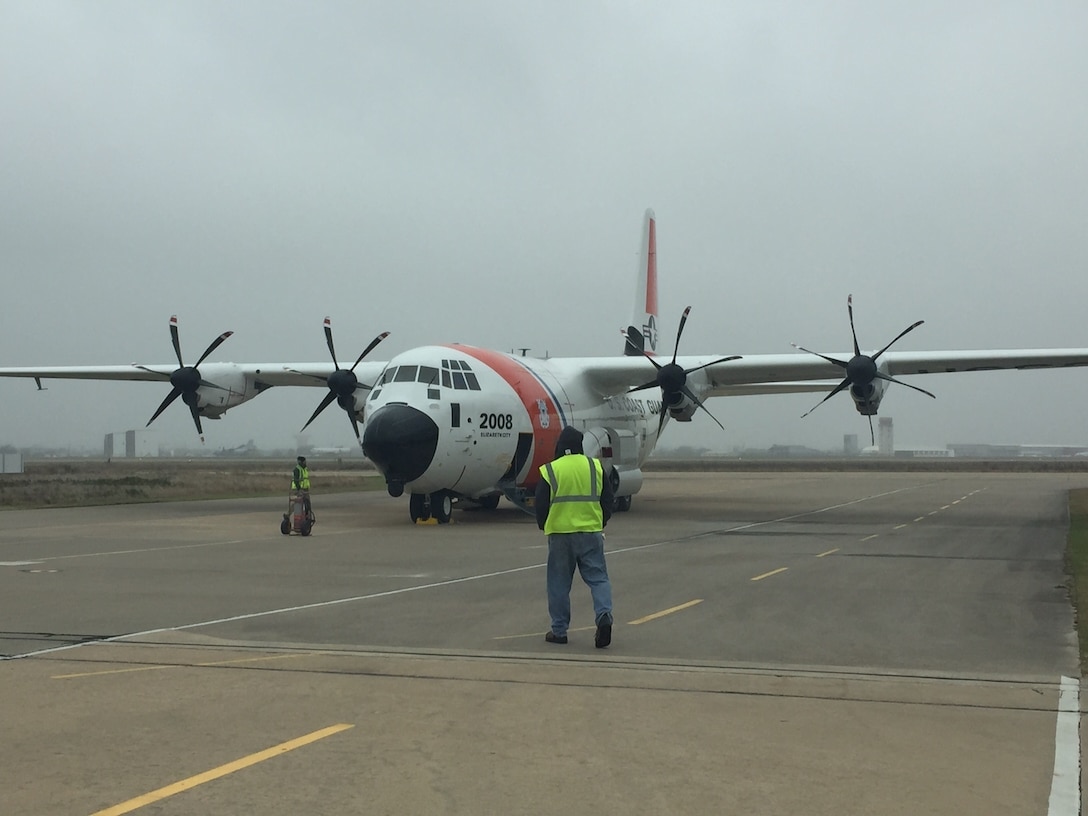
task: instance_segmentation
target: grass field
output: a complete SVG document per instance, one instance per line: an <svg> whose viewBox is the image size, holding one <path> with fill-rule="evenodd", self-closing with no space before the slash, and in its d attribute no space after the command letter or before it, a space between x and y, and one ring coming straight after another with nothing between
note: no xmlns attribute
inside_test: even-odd
<svg viewBox="0 0 1088 816"><path fill-rule="evenodd" d="M294 462L265 459L198 458L192 459L46 460L25 463L23 474L0 474L0 509L27 509L45 507L83 506L146 502L288 495ZM350 461L311 459L309 463L313 494L382 489L384 481L370 465L359 460Z"/></svg>

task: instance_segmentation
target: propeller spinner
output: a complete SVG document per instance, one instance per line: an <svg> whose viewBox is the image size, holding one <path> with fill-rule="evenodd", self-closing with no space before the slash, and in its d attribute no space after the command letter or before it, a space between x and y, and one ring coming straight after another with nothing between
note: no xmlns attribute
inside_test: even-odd
<svg viewBox="0 0 1088 816"><path fill-rule="evenodd" d="M894 378L878 369L877 359L896 342L905 335L925 322L920 320L907 327L886 345L872 356L862 354L859 348L854 323L852 303L852 295L848 295L848 312L853 339L854 355L849 361L840 360L803 348L795 343L791 344L799 350L819 357L843 369L845 373L844 379L818 403L802 415L802 419L836 394L849 387L864 390L877 379L899 384L935 398L934 394L926 390ZM876 443L870 414L869 420L872 444Z"/></svg>
<svg viewBox="0 0 1088 816"><path fill-rule="evenodd" d="M357 440L361 439L355 412L354 393L360 387L368 389L372 386L360 384L354 370L370 351L389 335L389 332L383 332L376 337L359 356L350 369L341 368L338 363L333 341L330 317L324 319L324 332L335 369L325 380L329 391L301 430L303 431L335 400L347 413Z"/></svg>
<svg viewBox="0 0 1088 816"><path fill-rule="evenodd" d="M659 413L658 434L660 434L668 410L679 406L685 397L705 412L724 430L724 427L697 396L687 385L687 377L692 373L719 363L740 359L738 355L725 357L690 369L685 369L676 363L680 339L691 310L690 305L684 311L680 320L672 361L664 365L659 364L650 353L645 351L642 344L632 337L630 328L626 335L628 346L646 357L657 370L657 378L630 389L627 394L659 386L663 395L662 405Z"/></svg>
<svg viewBox="0 0 1088 816"><path fill-rule="evenodd" d="M193 366L185 366L180 346L177 316L170 317L169 326L172 342L178 362L179 368L167 375L162 372L156 372L143 366L137 367L162 376L168 376L173 389L159 406L148 422L147 427L173 402L180 396L185 404L188 405L195 425L202 443L204 439L200 417L198 388L203 387L219 388L221 387L202 379L199 370L200 364L234 332L224 332L211 343Z"/></svg>

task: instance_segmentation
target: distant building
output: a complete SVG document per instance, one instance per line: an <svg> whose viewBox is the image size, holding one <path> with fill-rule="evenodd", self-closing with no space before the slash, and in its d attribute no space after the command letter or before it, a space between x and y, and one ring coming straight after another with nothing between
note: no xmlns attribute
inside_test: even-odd
<svg viewBox="0 0 1088 816"><path fill-rule="evenodd" d="M880 455L887 456L892 456L895 452L893 426L893 421L891 417L880 417L878 421L877 438L877 445Z"/></svg>
<svg viewBox="0 0 1088 816"><path fill-rule="evenodd" d="M1058 458L1088 455L1088 446L1011 444L955 443L950 443L949 447L954 451L956 456L970 458L1002 459L1032 457L1039 458Z"/></svg>
<svg viewBox="0 0 1088 816"><path fill-rule="evenodd" d="M103 451L105 458L142 458L158 456L158 448L152 431L146 430L130 430L120 433L109 433L105 435Z"/></svg>

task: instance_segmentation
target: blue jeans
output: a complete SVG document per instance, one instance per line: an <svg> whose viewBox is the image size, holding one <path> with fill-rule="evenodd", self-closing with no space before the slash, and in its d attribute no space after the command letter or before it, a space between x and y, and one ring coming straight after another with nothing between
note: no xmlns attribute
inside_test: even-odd
<svg viewBox="0 0 1088 816"><path fill-rule="evenodd" d="M612 603L611 588L604 557L604 540L601 532L577 532L573 533L554 533L548 536L547 585L548 608L551 620L551 631L558 636L566 635L571 618L570 595L574 573L577 567L583 581L590 589L595 615L595 623L600 623L604 619L611 623Z"/></svg>

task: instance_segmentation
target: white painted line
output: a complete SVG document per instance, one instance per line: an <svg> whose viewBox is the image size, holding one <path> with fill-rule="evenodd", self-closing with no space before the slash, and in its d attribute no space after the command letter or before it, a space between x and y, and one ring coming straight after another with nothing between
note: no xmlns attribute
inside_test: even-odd
<svg viewBox="0 0 1088 816"><path fill-rule="evenodd" d="M1077 816L1081 812L1080 790L1079 679L1062 675L1059 698L1056 729L1054 766L1048 811L1048 816Z"/></svg>
<svg viewBox="0 0 1088 816"><path fill-rule="evenodd" d="M545 562L505 570L410 586L397 589L233 616L118 635L100 640L91 640L14 655L0 655L0 662L66 651L94 644L117 642L169 632L182 631L220 624L321 608L421 591L544 568ZM723 533L750 529L794 520L917 489L925 485L917 485L884 492L845 502L775 519L738 525L724 530L718 529L676 538L608 550L609 556L698 540ZM246 540L241 538L235 542L216 542L212 544L183 545L177 549L189 547L212 546L227 543L239 543ZM97 553L84 555L110 555L136 551L117 551L109 553ZM58 556L42 560L57 560L70 556Z"/></svg>

